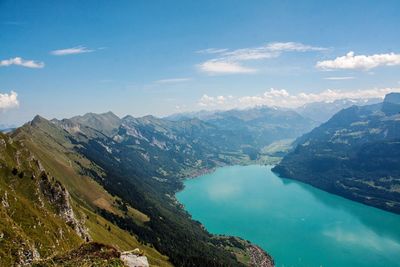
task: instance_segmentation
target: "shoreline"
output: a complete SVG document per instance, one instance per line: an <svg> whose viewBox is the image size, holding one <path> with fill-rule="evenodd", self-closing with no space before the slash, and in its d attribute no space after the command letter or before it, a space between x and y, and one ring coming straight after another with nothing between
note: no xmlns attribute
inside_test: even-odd
<svg viewBox="0 0 400 267"><path fill-rule="evenodd" d="M185 188L184 182L188 180L192 180L200 177L204 175L214 173L217 169L226 167L241 166L249 166L253 165L262 166L270 166L270 168L273 168L274 164L263 164L255 162L251 162L248 164L242 164L224 165L218 166L211 168L205 168L193 171L188 177L182 178L182 188L178 190L174 193L173 197L178 206L186 213L187 213L191 220L194 220L192 216L186 209L183 203L182 203L177 199L176 194L184 190ZM267 267L275 267L274 259L268 252L256 244L251 241L246 241L248 244L245 249L249 254L250 261L248 266ZM203 223L199 221L202 228L214 237L218 237L224 235L216 233L212 233L205 227ZM231 237L238 238L244 240L241 236L230 236L230 235L226 237Z"/></svg>
<svg viewBox="0 0 400 267"><path fill-rule="evenodd" d="M299 178L295 178L294 176L284 176L281 174L282 173L277 171L271 170L274 174L281 179L285 179L303 184L319 190L334 196L363 205L364 206L375 209L392 214L400 216L400 212L397 212L393 210L380 207L369 203L364 201L362 199L337 191L325 188L316 184L309 182L306 181Z"/></svg>

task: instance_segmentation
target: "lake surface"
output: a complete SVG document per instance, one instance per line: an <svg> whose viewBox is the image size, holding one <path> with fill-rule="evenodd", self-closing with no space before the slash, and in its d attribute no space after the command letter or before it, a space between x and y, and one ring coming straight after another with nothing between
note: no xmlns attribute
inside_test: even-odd
<svg viewBox="0 0 400 267"><path fill-rule="evenodd" d="M236 166L220 168L213 173L185 181L185 189L177 194L178 199L195 220L199 220L212 233L234 235L249 240L265 249L273 256L278 267L284 266L337 267L355 267L359 266L378 267L400 266L400 216L374 208L333 195L296 181L280 178L273 173L270 166Z"/></svg>

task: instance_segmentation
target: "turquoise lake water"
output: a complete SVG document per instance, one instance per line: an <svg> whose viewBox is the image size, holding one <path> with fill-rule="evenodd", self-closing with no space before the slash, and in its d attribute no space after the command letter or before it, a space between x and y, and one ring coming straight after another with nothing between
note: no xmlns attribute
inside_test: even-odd
<svg viewBox="0 0 400 267"><path fill-rule="evenodd" d="M177 194L178 199L195 220L201 221L210 233L234 235L249 240L265 249L274 257L277 267L305 266L316 267L367 267L383 267L400 266L400 216L374 208L333 195L293 180L280 178L273 173L270 166L236 166L219 168L215 172L185 181L185 189Z"/></svg>

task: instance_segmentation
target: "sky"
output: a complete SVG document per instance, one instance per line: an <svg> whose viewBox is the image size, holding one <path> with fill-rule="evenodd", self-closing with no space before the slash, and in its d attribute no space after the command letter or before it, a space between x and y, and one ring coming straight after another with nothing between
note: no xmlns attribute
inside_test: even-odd
<svg viewBox="0 0 400 267"><path fill-rule="evenodd" d="M38 113L47 118L64 118L88 112L98 113L112 111L120 116L128 115L139 116L150 114L158 116L194 110L240 108L262 105L293 107L316 101L330 101L346 97L355 98L383 97L385 93L400 90L400 1L359 0L339 1L248 1L224 0L180 1L176 0L94 1L0 0L0 125L19 125L30 120Z"/></svg>

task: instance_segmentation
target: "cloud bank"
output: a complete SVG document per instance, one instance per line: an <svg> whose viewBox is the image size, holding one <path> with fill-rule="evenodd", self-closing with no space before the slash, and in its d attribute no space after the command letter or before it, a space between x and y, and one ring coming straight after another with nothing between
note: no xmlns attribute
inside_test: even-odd
<svg viewBox="0 0 400 267"><path fill-rule="evenodd" d="M18 107L19 105L18 96L16 92L12 91L8 94L9 93L0 93L0 110L4 110Z"/></svg>
<svg viewBox="0 0 400 267"><path fill-rule="evenodd" d="M250 48L244 48L233 50L211 48L197 51L197 53L217 55L217 57L207 60L205 62L198 64L198 69L203 72L214 75L223 74L236 74L253 73L257 71L256 69L244 66L242 62L260 60L279 57L283 52L297 52L320 51L326 50L326 48L316 47L295 42L272 42L274 43L269 43L263 46Z"/></svg>
<svg viewBox="0 0 400 267"><path fill-rule="evenodd" d="M296 94L292 94L284 89L276 89L272 88L260 95L246 96L236 97L219 95L221 96L210 96L206 94L199 99L198 104L201 108L218 109L245 108L264 105L288 108L296 108L308 103L317 102L332 102L336 100L348 98L351 99L358 99L383 98L387 93L394 92L400 92L400 88L379 88L364 90L354 90L350 91L338 90L332 90L328 89L318 93L307 93L303 92Z"/></svg>
<svg viewBox="0 0 400 267"><path fill-rule="evenodd" d="M96 50L86 48L85 46L78 46L76 47L68 48L56 50L51 51L50 54L57 56L73 55L85 53L89 53L94 51Z"/></svg>
<svg viewBox="0 0 400 267"><path fill-rule="evenodd" d="M332 60L321 61L317 62L316 67L323 70L348 69L354 69L369 70L381 66L391 66L400 65L400 54L390 53L383 54L365 55L355 55L355 53L351 51L344 56L338 57L336 59Z"/></svg>
<svg viewBox="0 0 400 267"><path fill-rule="evenodd" d="M0 67L7 67L13 65L15 65L30 68L42 68L46 65L42 62L31 60L26 60L20 57L14 57L16 58L12 58L0 61Z"/></svg>

